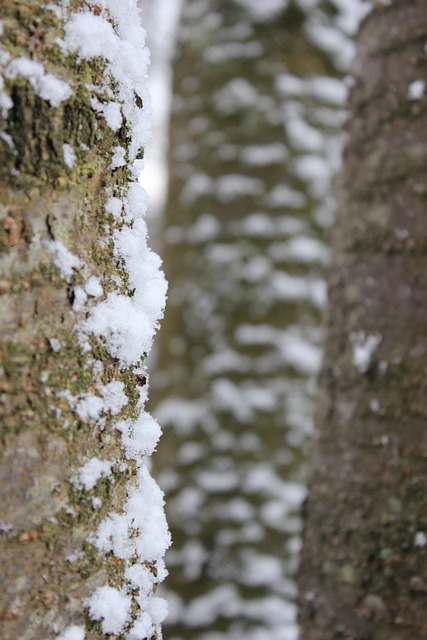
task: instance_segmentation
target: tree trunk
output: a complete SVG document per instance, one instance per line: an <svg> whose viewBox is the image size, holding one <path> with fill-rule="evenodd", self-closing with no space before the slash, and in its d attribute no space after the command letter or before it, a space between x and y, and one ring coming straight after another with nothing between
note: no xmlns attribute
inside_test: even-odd
<svg viewBox="0 0 427 640"><path fill-rule="evenodd" d="M185 3L174 70L174 94L171 127L170 195L165 215L165 268L170 284L170 297L159 343L151 398L154 410L167 435L160 446L156 463L160 482L168 494L167 507L174 543L168 559L170 615L166 622L168 637L203 640L290 640L296 638L294 573L300 541L300 504L305 494L303 444L311 428L313 377L319 359L320 321L324 290L323 271L329 254L322 241L331 208L326 196L331 169L328 155L336 151L343 90L331 51L323 51L316 38L318 30L329 27L337 39L340 34L325 9L301 9L299 2L268 3L245 0L190 0Z"/></svg>
<svg viewBox="0 0 427 640"><path fill-rule="evenodd" d="M135 340L131 356L113 345L111 327L102 331L94 320L98 308L106 314L113 298L131 306L139 294L126 256L117 255L121 234L139 226L138 214L129 211L130 194L139 190L132 176L137 171L130 106L120 97L123 87L107 63L116 64L100 48L96 28L120 42L110 25L113 20L129 50L132 46L113 2L90 3L83 18L91 24L90 45L99 49L88 53L73 20L82 16L53 3L6 0L2 4L2 25L0 105L3 117L0 138L0 234L1 350L0 354L1 476L1 640L45 640L59 634L62 640L96 639L114 631L118 639L139 618L141 609L149 610L150 593L161 574L160 552L132 558L99 541L99 525L115 512L119 519L126 510L127 500L137 489L137 476L149 484L139 458L123 447L140 416L146 390L143 363L145 348ZM129 582L129 568L135 563L153 576L148 590ZM123 604L123 616L115 620L93 599L96 592L113 597L111 607ZM126 152L126 162L112 162L113 146ZM146 637L156 636L159 616L145 630ZM145 95L137 86L132 101L140 104ZM138 17L132 1L127 6L136 26ZM165 284L158 273L158 291L161 297ZM88 3L72 2L76 13ZM133 522L132 537L138 536L138 524ZM127 336L123 321L117 332Z"/></svg>
<svg viewBox="0 0 427 640"><path fill-rule="evenodd" d="M424 0L412 0L375 8L362 25L354 68L355 82L350 101L349 137L338 192L338 217L334 239L334 258L330 281L330 305L319 414L319 439L315 454L300 576L302 640L341 638L356 640L422 640L427 638L427 621L425 612L427 556L427 515L425 501L427 438L425 426L427 278L425 248L427 225L425 184L427 115L425 90L426 70L426 8Z"/></svg>

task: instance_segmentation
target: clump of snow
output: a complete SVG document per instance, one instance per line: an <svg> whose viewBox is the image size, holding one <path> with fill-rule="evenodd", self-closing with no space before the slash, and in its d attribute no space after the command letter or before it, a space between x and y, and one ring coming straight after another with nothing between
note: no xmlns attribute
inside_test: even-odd
<svg viewBox="0 0 427 640"><path fill-rule="evenodd" d="M85 640L85 627L73 625L66 628L60 635L56 637L56 640Z"/></svg>
<svg viewBox="0 0 427 640"><path fill-rule="evenodd" d="M95 511L95 509L99 509L102 505L102 500L97 496L96 496L92 498L92 507Z"/></svg>
<svg viewBox="0 0 427 640"><path fill-rule="evenodd" d="M117 101L120 105L123 115L130 125L133 135L128 150L130 161L134 160L140 148L148 141L150 130L147 108L149 101L146 86L146 74L149 61L148 49L143 46L145 34L141 26L136 2L132 0L123 3L112 0L101 0L97 3L109 11L117 26L117 32L103 14L96 15L87 11L73 14L65 26L65 36L61 44L64 52L76 52L81 58L90 59L100 56L108 61L106 76L111 74L117 83ZM135 95L141 100L144 108L138 107L135 100Z"/></svg>
<svg viewBox="0 0 427 640"><path fill-rule="evenodd" d="M105 207L105 208L107 212L112 214L115 218L119 217L123 208L123 201L120 199L116 197L110 197L107 201Z"/></svg>
<svg viewBox="0 0 427 640"><path fill-rule="evenodd" d="M12 60L4 70L4 76L7 78L23 77L28 79L35 93L41 98L48 101L52 107L58 107L61 103L72 95L72 90L68 83L50 73L46 73L42 64L28 58L20 57Z"/></svg>
<svg viewBox="0 0 427 640"><path fill-rule="evenodd" d="M73 270L77 270L83 266L83 261L70 252L60 240L53 240L48 243L48 248L53 257L53 263L61 272L62 276L69 280L73 274Z"/></svg>
<svg viewBox="0 0 427 640"><path fill-rule="evenodd" d="M75 311L79 311L83 309L85 306L87 299L87 295L85 291L82 287L75 287L73 290L74 293L73 308Z"/></svg>
<svg viewBox="0 0 427 640"><path fill-rule="evenodd" d="M284 11L288 6L288 0L236 0L240 5L249 12L253 20L261 22L267 22L277 17L279 13Z"/></svg>
<svg viewBox="0 0 427 640"><path fill-rule="evenodd" d="M128 398L125 392L125 388L123 382L115 380L100 388L104 399L103 405L104 411L109 411L113 415L117 415L128 402Z"/></svg>
<svg viewBox="0 0 427 640"><path fill-rule="evenodd" d="M71 169L74 165L76 159L76 155L74 150L70 144L64 143L62 147L63 152L63 156L65 164Z"/></svg>
<svg viewBox="0 0 427 640"><path fill-rule="evenodd" d="M146 226L142 221L136 221L133 228L123 227L115 236L115 252L117 256L126 258L130 286L135 290L132 297L114 292L105 300L92 309L90 316L83 325L84 332L106 337L111 355L119 359L124 366L138 363L142 353L148 353L164 307L167 285L163 274L160 269L161 259L146 246ZM137 246L139 253L134 253Z"/></svg>
<svg viewBox="0 0 427 640"><path fill-rule="evenodd" d="M110 168L113 169L126 165L126 149L120 146L116 146L114 147L113 148L113 154L111 162Z"/></svg>
<svg viewBox="0 0 427 640"><path fill-rule="evenodd" d="M91 276L85 283L84 287L87 294L95 298L102 296L103 292L103 288L99 278L95 276Z"/></svg>
<svg viewBox="0 0 427 640"><path fill-rule="evenodd" d="M122 117L120 103L110 102L105 106L103 110L103 114L109 127L114 131L117 131L121 127L122 123Z"/></svg>
<svg viewBox="0 0 427 640"><path fill-rule="evenodd" d="M94 457L89 460L79 469L74 482L78 486L83 486L88 491L93 488L101 477L109 477L111 474L112 462L98 459Z"/></svg>
<svg viewBox="0 0 427 640"><path fill-rule="evenodd" d="M63 391L58 393L58 397L62 397L66 398L70 406L79 416L83 421L92 420L97 420L101 415L109 412L113 416L117 415L128 402L128 398L125 392L125 388L122 381L114 380L106 385L98 384L96 389L100 395L96 395L92 393L82 393L75 397L68 391ZM95 363L94 372L99 374L103 372L99 367L99 362Z"/></svg>
<svg viewBox="0 0 427 640"><path fill-rule="evenodd" d="M381 334L368 335L363 331L359 331L359 332L351 334L350 338L353 344L353 363L360 373L365 373L369 368L371 364L372 358L382 339Z"/></svg>
<svg viewBox="0 0 427 640"><path fill-rule="evenodd" d="M378 413L380 410L380 404L378 400L376 399L372 399L371 401L370 399L369 405L370 409L375 413Z"/></svg>
<svg viewBox="0 0 427 640"><path fill-rule="evenodd" d="M84 421L90 420L90 419L94 420L99 417L102 412L104 408L104 403L101 397L88 393L82 395L76 407L76 411L80 418Z"/></svg>
<svg viewBox="0 0 427 640"><path fill-rule="evenodd" d="M422 99L425 94L426 85L425 81L421 80L418 80L411 82L408 88L408 99L412 101L417 101Z"/></svg>
<svg viewBox="0 0 427 640"><path fill-rule="evenodd" d="M105 118L107 124L113 131L117 131L121 127L122 123L122 118L121 107L119 103L112 101L105 104L100 102L97 98L92 98L91 102L91 106L100 114Z"/></svg>
<svg viewBox="0 0 427 640"><path fill-rule="evenodd" d="M414 543L415 546L420 548L424 548L427 544L427 536L425 532L421 531L420 531L415 534Z"/></svg>
<svg viewBox="0 0 427 640"><path fill-rule="evenodd" d="M163 509L163 494L145 466L141 466L138 471L138 483L130 489L124 512L120 514L114 513L110 514L101 522L96 533L91 540L97 548L106 552L112 551L116 557L127 560L136 557L140 563L149 562L159 562L171 542ZM132 537L128 537L131 529L133 533Z"/></svg>
<svg viewBox="0 0 427 640"><path fill-rule="evenodd" d="M61 348L61 344L59 340L55 338L50 338L49 341L50 346L54 352L59 352Z"/></svg>
<svg viewBox="0 0 427 640"><path fill-rule="evenodd" d="M104 634L117 634L122 631L128 619L131 605L131 598L122 592L109 586L104 586L97 589L93 594L85 603L89 609L89 614L92 619L98 621L102 620L102 629Z"/></svg>
<svg viewBox="0 0 427 640"><path fill-rule="evenodd" d="M161 430L157 422L147 412L142 412L136 422L124 421L117 423L116 428L122 433L122 443L125 450L127 458L137 460L146 455L151 455L155 449L161 434Z"/></svg>
<svg viewBox="0 0 427 640"><path fill-rule="evenodd" d="M139 615L135 623L129 632L127 636L129 640L141 640L141 638L150 638L155 630L155 625L159 625L166 617L168 610L168 606L166 601L164 598L156 597L146 601L141 598L140 603L142 611Z"/></svg>

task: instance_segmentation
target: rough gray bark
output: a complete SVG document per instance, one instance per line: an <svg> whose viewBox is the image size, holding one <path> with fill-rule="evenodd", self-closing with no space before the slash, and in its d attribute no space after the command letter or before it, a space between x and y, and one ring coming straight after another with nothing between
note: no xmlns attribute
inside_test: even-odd
<svg viewBox="0 0 427 640"><path fill-rule="evenodd" d="M36 95L28 81L20 77L5 80L5 89L14 102L3 121L0 143L0 317L1 323L0 384L1 447L0 458L1 531L0 563L0 635L3 640L47 640L71 624L86 625L86 640L103 637L100 623L86 619L83 600L107 581L113 586L121 584L124 564L113 556L100 554L86 539L109 510L120 508L126 495L125 482L134 476L131 463L126 472L98 482L97 495L102 497L102 507L96 511L92 503L93 492L80 490L69 481L78 467L90 457L123 459L118 431L109 429L110 414L103 432L90 421L79 418L61 393L77 395L95 391L95 383L123 380L129 402L120 415L133 418L138 397L137 382L131 370L120 368L100 340L92 340L91 351L83 353L75 335L76 314L72 311L73 289L84 282L89 269L101 277L109 290L115 289L114 278L122 274L110 245L99 246L98 239L112 219L104 210L106 187L126 188L127 168L110 171L112 145L125 143L128 135L124 127L114 134L101 116L91 109L89 85L101 85L103 61L86 62L64 57L54 39L63 34L61 20L39 0L24 1L6 0L1 4L2 47L14 57L25 57L44 63L45 69L73 85L73 95L56 107ZM85 269L75 270L68 284L54 265L47 247L50 240L59 240L84 262ZM66 142L77 151L73 168L65 165L62 146ZM103 372L93 377L94 358L103 362ZM81 8L84 3L73 2L73 9Z"/></svg>
<svg viewBox="0 0 427 640"><path fill-rule="evenodd" d="M356 640L421 640L427 638L427 627L425 611L427 556L426 538L427 524L425 497L427 438L425 426L427 281L426 276L426 148L427 115L425 94L422 89L417 99L409 99L409 85L416 80L426 81L426 6L423 0L397 1L373 11L362 25L354 68L355 82L350 101L349 137L338 192L338 216L334 241L335 256L330 279L330 306L318 421L319 439L314 458L300 580L302 640L342 638ZM364 363L357 357L370 335L379 343Z"/></svg>

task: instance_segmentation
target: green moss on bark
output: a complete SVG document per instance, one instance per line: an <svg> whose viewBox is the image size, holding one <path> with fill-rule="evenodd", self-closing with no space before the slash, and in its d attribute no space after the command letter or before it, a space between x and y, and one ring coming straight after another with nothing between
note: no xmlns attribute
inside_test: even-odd
<svg viewBox="0 0 427 640"><path fill-rule="evenodd" d="M132 463L124 474L114 470L112 478L99 480L95 490L103 505L95 510L92 503L93 492L79 491L70 481L79 466L90 457L121 460L120 435L112 426L111 416L107 415L104 430L78 416L62 392L77 397L86 393L97 393L95 385L121 379L129 401L118 417L131 418L137 417L138 383L130 368L122 370L100 339L90 337L91 352L83 353L76 334L75 325L85 318L72 310L73 289L94 273L102 280L105 293L118 288L114 280L125 272L114 256L113 242L98 242L117 223L104 210L107 193L125 193L128 170L110 171L112 146L127 142L129 135L126 124L115 134L90 106L90 92L85 84L99 84L104 70L103 60L81 61L64 56L54 39L62 35L60 20L38 0L30 5L7 0L2 8L3 31L2 46L13 56L23 56L42 62L46 70L69 83L74 93L56 109L36 95L25 78L6 79L5 88L14 102L1 126L13 141L13 147L0 140L0 338L0 409L2 449L2 507L0 517L4 529L2 551L4 589L0 597L1 640L44 640L52 635L52 625L84 622L83 600L106 581L120 587L124 563L99 553L87 540L101 518L111 510L121 511L126 495L126 483L136 475ZM61 241L86 265L66 281L53 263L47 244L53 240ZM77 157L72 168L64 164L63 145L70 144ZM101 625L91 622L86 637L91 640L102 637ZM92 363L97 359L103 363L103 372L95 380ZM7 493L9 478L15 478L14 494ZM83 7L84 2L71 2L74 9ZM126 293L126 278L119 291ZM66 560L77 553L75 562Z"/></svg>

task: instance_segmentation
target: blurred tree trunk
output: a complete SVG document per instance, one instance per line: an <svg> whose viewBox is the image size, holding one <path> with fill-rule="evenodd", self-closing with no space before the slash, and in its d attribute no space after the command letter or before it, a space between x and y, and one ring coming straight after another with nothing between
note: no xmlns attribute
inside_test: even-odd
<svg viewBox="0 0 427 640"><path fill-rule="evenodd" d="M170 192L165 217L165 270L170 283L170 296L159 344L151 395L155 414L167 433L159 448L156 462L159 480L168 495L167 508L174 544L168 559L170 613L165 631L170 638L206 640L292 640L296 637L294 573L300 541L299 506L304 496L303 446L311 427L313 375L317 370L321 339L320 320L324 298L323 271L329 255L322 239L331 217L331 205L326 196L342 113L343 89L338 61L342 62L347 40L336 25L337 12L332 3L326 2L304 10L299 2L267 3L249 0L188 0L184 5L175 66L170 158ZM327 49L318 33L328 34Z"/></svg>
<svg viewBox="0 0 427 640"><path fill-rule="evenodd" d="M106 190L112 195L121 188L125 194L128 177L126 169L110 170L112 146L127 143L124 126L115 133L107 125L105 119L90 106L95 96L106 104L112 99L103 75L104 65L100 57L91 62L64 56L55 40L64 35L60 7L37 0L29 2L2 1L1 21L2 37L0 56L2 76L0 96L2 114L0 140L0 406L1 428L0 475L1 508L0 513L0 637L5 640L47 640L72 625L69 638L80 639L86 624L86 640L103 637L100 623L85 619L85 600L101 585L121 586L124 564L111 554L106 557L86 540L110 509L121 509L126 495L125 480L134 475L131 467L97 483L97 495L70 482L83 462L92 457L120 461L126 466L116 430L109 428L113 416L105 414L105 431L88 415L78 414L70 399L91 397L112 380L124 382L128 401L120 416L124 418L135 416L138 396L131 368L123 369L96 337L83 350L76 334L81 296L99 295L95 288L88 294L82 293L89 275L95 275L110 291L117 290L123 272L113 253L112 242L99 243L113 219L105 210ZM71 253L58 257L58 246ZM74 10L84 5L73 3Z"/></svg>
<svg viewBox="0 0 427 640"><path fill-rule="evenodd" d="M315 453L300 577L302 640L341 638L363 640L421 640L427 638L425 603L427 588L426 433L427 281L426 243L427 231L427 189L425 177L427 158L426 60L427 14L424 0L410 0L375 9L362 25L354 70L355 82L350 101L349 137L338 192L338 217L334 239L334 257L329 286L330 301L325 360L322 373L319 418L319 441Z"/></svg>

